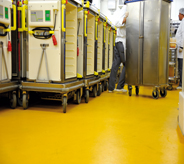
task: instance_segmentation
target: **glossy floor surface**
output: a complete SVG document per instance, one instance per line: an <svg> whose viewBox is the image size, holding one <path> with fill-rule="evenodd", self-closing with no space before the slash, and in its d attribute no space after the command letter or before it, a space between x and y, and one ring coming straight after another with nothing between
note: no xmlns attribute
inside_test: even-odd
<svg viewBox="0 0 184 164"><path fill-rule="evenodd" d="M76 105L71 102L68 105L66 114L62 113L61 103L53 101L33 101L27 110L24 110L20 107L14 110L8 108L7 102L2 99L0 101L1 105L0 110L0 164L184 164L184 140L179 129L177 128L177 124L179 93L177 90L169 91L167 97L154 100L151 96L152 88L140 87L140 96L135 96L135 90L130 98L127 93L113 93L103 92L101 96L96 98L90 98L88 105L83 100L80 105Z"/></svg>

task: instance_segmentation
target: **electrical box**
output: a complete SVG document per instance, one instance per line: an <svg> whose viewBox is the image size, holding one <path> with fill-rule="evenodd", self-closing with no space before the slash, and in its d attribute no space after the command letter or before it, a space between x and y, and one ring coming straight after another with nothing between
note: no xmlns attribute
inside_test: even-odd
<svg viewBox="0 0 184 164"><path fill-rule="evenodd" d="M0 23L2 23L6 25L9 25L10 24L11 16L10 12L12 7L12 3L11 0L0 0Z"/></svg>

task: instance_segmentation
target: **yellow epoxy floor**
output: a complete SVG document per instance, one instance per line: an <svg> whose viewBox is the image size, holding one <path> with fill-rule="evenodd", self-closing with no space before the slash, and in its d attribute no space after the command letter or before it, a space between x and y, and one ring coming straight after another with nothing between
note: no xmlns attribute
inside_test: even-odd
<svg viewBox="0 0 184 164"><path fill-rule="evenodd" d="M177 124L179 93L177 90L169 91L167 97L156 100L151 98L152 88L144 87L140 87L140 96L136 97L133 89L133 96L129 98L128 94L112 93L104 92L100 97L94 98L90 98L89 103L85 105L84 99L80 105L69 103L66 114L63 114L60 102L50 101L33 102L28 109L24 111L20 106L14 110L7 108L7 103L0 99L0 164L184 164L184 145L183 138L177 128Z"/></svg>

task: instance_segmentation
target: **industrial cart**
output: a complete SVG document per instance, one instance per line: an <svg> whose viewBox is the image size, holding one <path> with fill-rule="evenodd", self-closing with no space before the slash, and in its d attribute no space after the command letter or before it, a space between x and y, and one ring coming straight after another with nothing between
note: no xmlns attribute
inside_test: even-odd
<svg viewBox="0 0 184 164"><path fill-rule="evenodd" d="M28 5L24 4L25 5L25 9L23 13L25 18L28 18L22 20L22 24L28 32L28 50L26 80L22 81L20 88L22 91L22 104L24 109L28 109L29 96L29 92L40 92L42 97L45 99L62 101L63 108L63 112L66 113L67 101L69 98L73 98L78 105L81 101L81 99L83 92L84 82L77 79L77 34L78 8L82 7L81 1L75 0L70 0L66 1L58 0L49 1L41 0L29 0ZM25 27L25 24L28 24L28 27ZM25 23L26 19L29 22Z"/></svg>
<svg viewBox="0 0 184 164"><path fill-rule="evenodd" d="M19 83L12 81L12 56L15 54L12 54L12 41L11 32L16 30L16 5L12 4L13 2L10 0L9 0L0 1L0 94L4 93L8 93L9 94L10 104L11 108L15 108L17 105L17 94L18 84ZM11 28L11 22L13 22L13 26ZM12 10L13 12L10 11ZM11 17L12 15L12 19Z"/></svg>
<svg viewBox="0 0 184 164"><path fill-rule="evenodd" d="M89 97L89 91L93 92L93 97L99 96L101 93L101 85L99 79L99 73L97 70L98 59L97 55L98 43L98 23L99 13L98 9L89 3L89 1L86 1L83 7L84 8L79 8L78 13L78 43L79 53L77 59L78 57L78 63L77 76L79 80L83 80L85 85L84 86L84 92L85 102L88 103ZM100 43L99 46L101 47Z"/></svg>
<svg viewBox="0 0 184 164"><path fill-rule="evenodd" d="M132 85L136 85L136 95L140 94L139 93L139 86L152 86L153 88L152 97L157 100L159 96L159 89L161 97L165 97L167 94L166 88L168 84L168 61L170 30L170 0L153 0L141 1L137 1L127 1L127 10L129 13L129 17L127 18L126 29L126 41L127 45L126 66L126 83L128 84L129 96L133 95L132 94Z"/></svg>

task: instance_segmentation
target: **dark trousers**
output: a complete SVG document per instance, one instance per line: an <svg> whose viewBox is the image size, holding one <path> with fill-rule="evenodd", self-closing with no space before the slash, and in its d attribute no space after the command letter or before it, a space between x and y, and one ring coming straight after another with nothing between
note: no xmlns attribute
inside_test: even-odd
<svg viewBox="0 0 184 164"><path fill-rule="evenodd" d="M178 70L180 77L179 87L180 86L182 86L182 77L183 63L183 59L179 58L178 59Z"/></svg>
<svg viewBox="0 0 184 164"><path fill-rule="evenodd" d="M114 57L113 66L112 64L111 72L109 80L109 88L107 88L111 91L115 89L115 84L117 72L119 68L121 63L123 63L124 66L120 76L118 84L117 89L122 89L124 87L125 81L125 62L124 47L122 42L119 42L115 44Z"/></svg>

